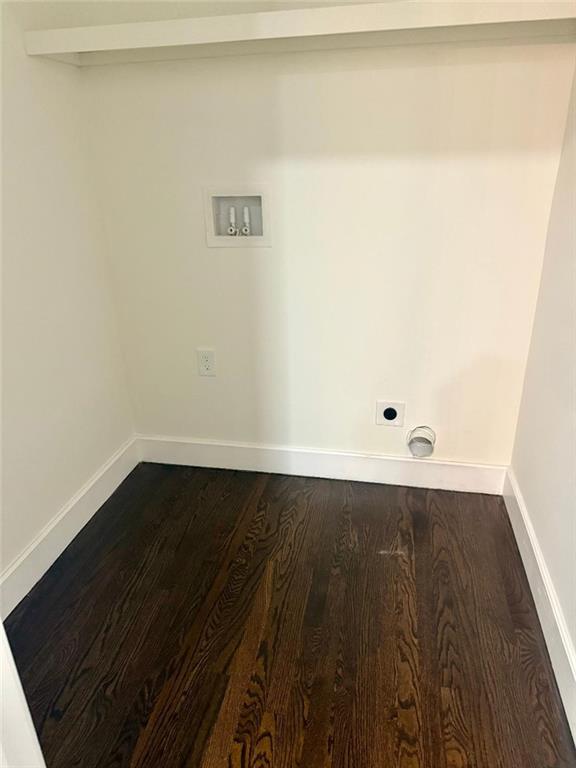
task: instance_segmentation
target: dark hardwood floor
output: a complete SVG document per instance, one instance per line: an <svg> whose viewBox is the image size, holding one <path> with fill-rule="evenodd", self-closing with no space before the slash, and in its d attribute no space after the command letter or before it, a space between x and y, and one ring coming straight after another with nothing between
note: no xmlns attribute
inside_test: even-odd
<svg viewBox="0 0 576 768"><path fill-rule="evenodd" d="M134 471L7 620L6 626L49 768L181 768L547 768L576 767L576 759L528 586L502 500L497 497L239 472L142 464Z"/></svg>

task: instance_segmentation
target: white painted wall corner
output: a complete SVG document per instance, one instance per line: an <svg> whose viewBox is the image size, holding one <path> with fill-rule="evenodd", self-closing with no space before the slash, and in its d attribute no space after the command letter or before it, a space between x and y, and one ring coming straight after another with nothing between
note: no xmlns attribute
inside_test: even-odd
<svg viewBox="0 0 576 768"><path fill-rule="evenodd" d="M504 499L535 603L571 731L576 739L576 651L546 562L533 526L530 514L513 470L509 468L504 485Z"/></svg>

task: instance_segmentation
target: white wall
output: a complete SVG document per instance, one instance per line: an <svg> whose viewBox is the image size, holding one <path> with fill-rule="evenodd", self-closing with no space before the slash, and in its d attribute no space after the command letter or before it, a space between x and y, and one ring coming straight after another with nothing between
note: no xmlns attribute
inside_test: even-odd
<svg viewBox="0 0 576 768"><path fill-rule="evenodd" d="M46 768L31 717L14 661L2 623L0 623L0 768Z"/></svg>
<svg viewBox="0 0 576 768"><path fill-rule="evenodd" d="M533 529L534 542L539 549L558 601L556 618L565 629L565 650L573 664L571 684L568 670L558 681L566 691L565 702L576 735L576 569L576 271L576 82L573 87L569 117L554 198L540 288L512 463L512 469Z"/></svg>
<svg viewBox="0 0 576 768"><path fill-rule="evenodd" d="M79 127L80 72L55 62L31 60L23 51L22 27L30 23L31 5L4 5L3 32L3 345L3 418L2 569L8 567L61 508L132 433L131 417L118 341L106 259L104 235Z"/></svg>
<svg viewBox="0 0 576 768"><path fill-rule="evenodd" d="M83 71L86 121L105 214L138 432L405 455L405 431L374 426L375 399L406 400L408 424L429 423L438 430L437 458L507 465L510 460L551 201L566 114L575 51L572 45L490 45L426 46L103 67ZM209 249L205 246L202 194L205 185L267 182L274 191L272 249ZM198 345L216 348L218 377L198 378L194 350Z"/></svg>
<svg viewBox="0 0 576 768"><path fill-rule="evenodd" d="M3 236L3 459L2 568L19 556L63 506L134 431L122 359L124 353L138 432L403 455L405 431L374 426L375 398L406 399L408 424L430 423L439 431L438 458L507 465L510 461L574 63L574 45L443 45L94 68L83 72L53 62L27 59L22 50L21 28L129 19L143 12L163 16L160 4L23 3L5 7L3 34L4 231ZM576 637L574 590L574 449L576 361L573 330L575 159L573 107L556 189L513 464L570 635ZM273 192L273 248L266 250L207 249L204 237L203 186L266 182ZM194 348L215 346L219 373L216 379L197 378ZM166 3L176 16L191 12L184 4ZM117 341L119 318L124 352Z"/></svg>

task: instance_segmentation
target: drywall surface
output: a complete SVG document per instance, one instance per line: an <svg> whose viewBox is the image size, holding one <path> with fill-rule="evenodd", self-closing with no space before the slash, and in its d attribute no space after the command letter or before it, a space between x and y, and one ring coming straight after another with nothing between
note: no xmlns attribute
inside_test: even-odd
<svg viewBox="0 0 576 768"><path fill-rule="evenodd" d="M0 621L0 690L1 694L0 699L0 767L5 768L45 768L45 764L33 723L4 628Z"/></svg>
<svg viewBox="0 0 576 768"><path fill-rule="evenodd" d="M37 62L25 56L22 45L22 26L29 22L30 5L4 5L3 28L3 319L3 417L2 570L9 566L68 501L132 433L131 416L115 322L116 317L109 285L104 239L78 123L79 72L56 62Z"/></svg>
<svg viewBox="0 0 576 768"><path fill-rule="evenodd" d="M567 109L574 54L573 45L476 45L422 46L101 67L83 71L86 119L105 215L138 429L141 433L406 455L405 429L375 426L376 399L406 401L406 425L430 424L438 431L437 458L507 465L510 460L550 208ZM274 242L270 249L207 248L204 229L203 188L268 184ZM215 348L217 377L198 377L195 347Z"/></svg>
<svg viewBox="0 0 576 768"><path fill-rule="evenodd" d="M576 84L572 92L572 100L551 215L543 269L512 463L512 467L555 589L574 648L576 644L576 320Z"/></svg>

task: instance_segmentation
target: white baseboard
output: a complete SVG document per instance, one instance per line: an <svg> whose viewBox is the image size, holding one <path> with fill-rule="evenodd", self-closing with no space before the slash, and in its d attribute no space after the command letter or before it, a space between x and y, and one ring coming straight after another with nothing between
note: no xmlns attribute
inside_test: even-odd
<svg viewBox="0 0 576 768"><path fill-rule="evenodd" d="M30 590L89 520L140 461L276 473L491 494L503 494L538 612L571 729L576 737L576 652L527 508L513 472L502 466L482 465L346 452L157 436L136 435L124 444L62 508L19 556L0 575L0 589L3 617L7 615Z"/></svg>
<svg viewBox="0 0 576 768"><path fill-rule="evenodd" d="M1 614L5 617L20 602L100 507L112 494L139 461L246 470L359 481L492 494L501 494L506 471L505 467L459 463L311 449L154 436L136 435L124 444L60 510L16 559L0 575Z"/></svg>
<svg viewBox="0 0 576 768"><path fill-rule="evenodd" d="M386 456L381 455L242 443L235 443L161 436L138 435L138 440L143 461L206 467L234 469L336 479L342 479L398 485L501 495L506 471L505 467Z"/></svg>
<svg viewBox="0 0 576 768"><path fill-rule="evenodd" d="M131 438L114 453L108 460L58 512L26 548L0 575L1 615L6 617L42 576L95 513L110 496L138 463L140 460L138 440Z"/></svg>
<svg viewBox="0 0 576 768"><path fill-rule="evenodd" d="M513 471L509 468L504 485L504 499L521 555L544 635L572 734L576 740L576 651L543 554L526 504Z"/></svg>

